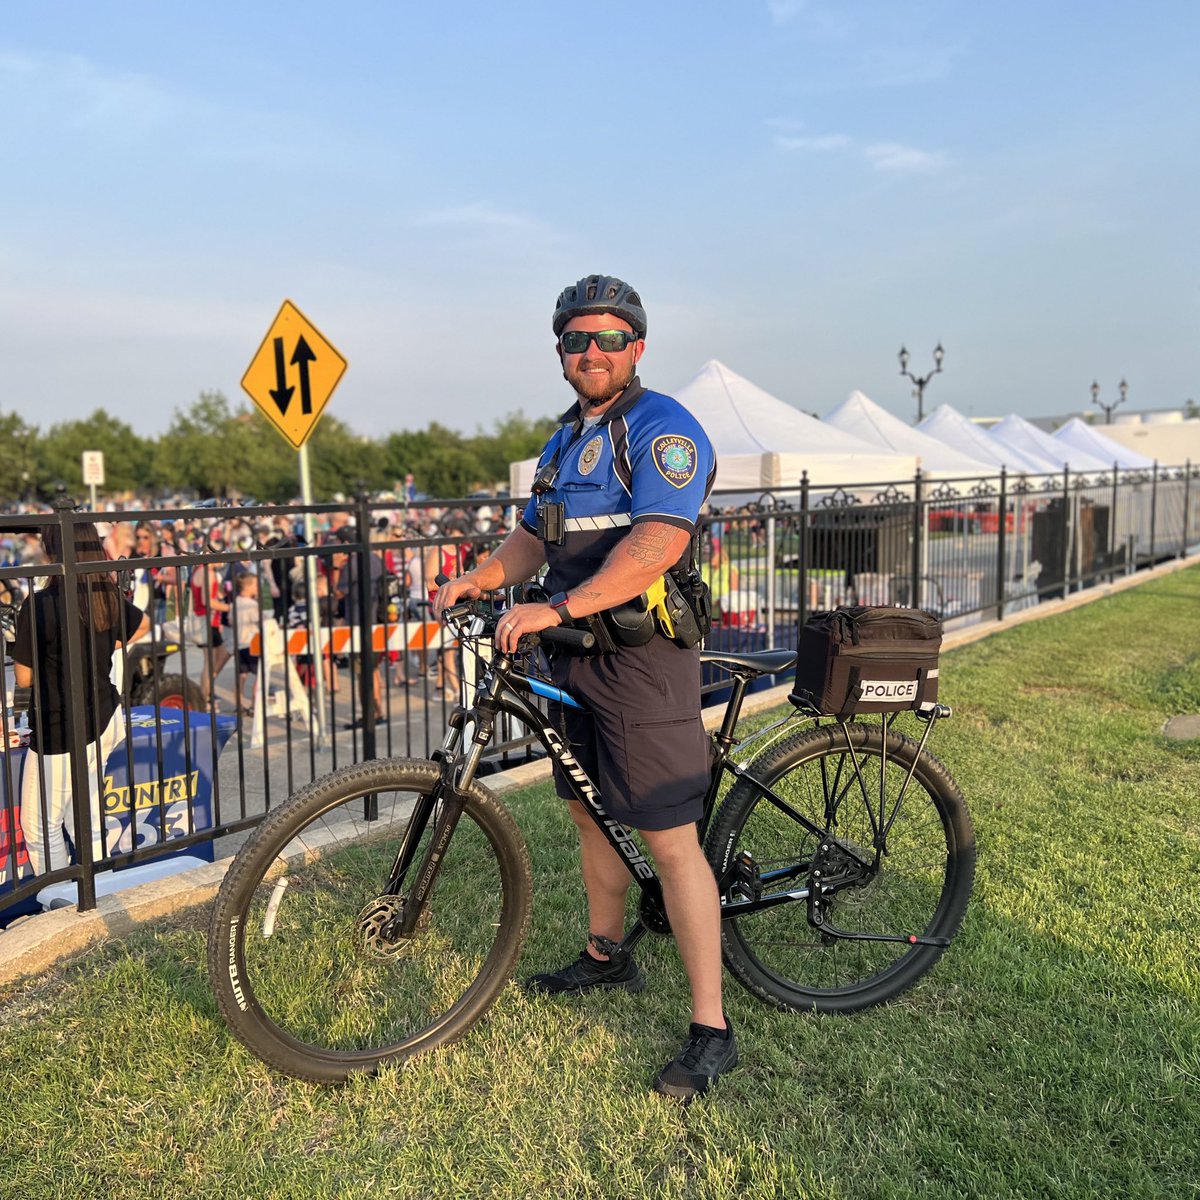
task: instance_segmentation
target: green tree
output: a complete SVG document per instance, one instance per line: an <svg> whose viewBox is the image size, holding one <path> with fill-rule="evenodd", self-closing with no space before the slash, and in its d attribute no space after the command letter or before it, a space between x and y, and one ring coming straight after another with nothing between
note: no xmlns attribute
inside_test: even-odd
<svg viewBox="0 0 1200 1200"><path fill-rule="evenodd" d="M103 491L109 494L131 491L147 492L155 485L153 442L136 434L129 425L111 416L104 409L97 409L86 419L64 422L51 427L40 443L39 470L41 488L59 481L66 485L69 494L83 495L82 470L82 455L85 450L104 452L106 481Z"/></svg>
<svg viewBox="0 0 1200 1200"><path fill-rule="evenodd" d="M481 478L477 448L473 447L461 433L445 428L434 421L426 430L414 433L409 431L389 435L384 448L388 479L402 479L407 472L412 472L417 489L431 496L446 498L462 497L475 488Z"/></svg>
<svg viewBox="0 0 1200 1200"><path fill-rule="evenodd" d="M23 499L36 490L41 479L39 434L37 428L28 426L17 413L0 414L0 501L13 501Z"/></svg>
<svg viewBox="0 0 1200 1200"><path fill-rule="evenodd" d="M314 500L330 500L336 492L347 497L356 494L362 486L373 491L385 490L391 482L387 467L387 455L385 446L365 436L358 435L339 419L326 415L319 422L308 443Z"/></svg>
<svg viewBox="0 0 1200 1200"><path fill-rule="evenodd" d="M294 451L258 411L240 403L234 410L222 392L203 392L186 412L176 411L169 429L159 439L156 448L156 471L170 491L193 491L203 496L284 500L299 492Z"/></svg>
<svg viewBox="0 0 1200 1200"><path fill-rule="evenodd" d="M509 414L493 423L493 433L487 434L478 429L469 445L475 459L477 472L476 479L480 486L508 486L509 464L537 456L555 429L558 421L552 417L543 417L532 421L519 412Z"/></svg>

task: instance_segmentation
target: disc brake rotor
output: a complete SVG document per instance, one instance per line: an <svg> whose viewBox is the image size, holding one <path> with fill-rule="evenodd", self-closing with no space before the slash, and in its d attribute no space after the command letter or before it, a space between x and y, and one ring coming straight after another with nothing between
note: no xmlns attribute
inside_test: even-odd
<svg viewBox="0 0 1200 1200"><path fill-rule="evenodd" d="M427 906L420 915L413 931L407 934L397 934L404 915L406 897L393 895L383 895L369 902L360 913L357 924L360 943L365 951L376 958L395 959L401 957L412 949L418 936L428 927L430 914Z"/></svg>

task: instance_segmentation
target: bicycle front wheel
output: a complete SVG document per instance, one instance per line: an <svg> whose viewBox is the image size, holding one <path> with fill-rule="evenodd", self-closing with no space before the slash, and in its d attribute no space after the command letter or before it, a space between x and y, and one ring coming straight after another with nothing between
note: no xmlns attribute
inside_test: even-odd
<svg viewBox="0 0 1200 1200"><path fill-rule="evenodd" d="M748 779L739 780L726 798L707 838L707 853L723 888L722 904L789 895L801 897L722 921L723 958L733 975L756 996L782 1009L848 1012L888 1001L913 985L940 958L945 946L922 944L911 939L950 939L961 925L973 884L976 848L970 817L958 787L941 762L908 738L890 731L885 742L880 726L851 723L808 730L788 738L751 763L748 773L772 791L778 804ZM808 900L816 869L823 886L818 922L809 919ZM833 837L819 837L797 819L796 813Z"/></svg>
<svg viewBox="0 0 1200 1200"><path fill-rule="evenodd" d="M529 854L509 811L476 783L439 865L433 892L411 935L395 941L380 933L405 904L408 879L397 896L384 893L417 802L434 794L439 778L437 765L427 761L392 759L355 764L315 780L266 817L234 859L216 900L209 932L208 973L221 1011L235 1036L263 1061L293 1077L332 1083L456 1040L485 1014L509 978L528 929L532 891ZM420 871L435 822L431 816L420 836L410 875Z"/></svg>

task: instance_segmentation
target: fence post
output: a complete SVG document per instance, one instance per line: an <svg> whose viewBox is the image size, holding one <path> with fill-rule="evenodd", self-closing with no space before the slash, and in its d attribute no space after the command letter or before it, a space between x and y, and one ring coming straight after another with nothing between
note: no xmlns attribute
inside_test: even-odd
<svg viewBox="0 0 1200 1200"><path fill-rule="evenodd" d="M1190 496L1191 462L1189 458L1185 463L1184 478L1183 512L1181 542L1179 555L1180 559L1186 557L1188 540L1188 527Z"/></svg>
<svg viewBox="0 0 1200 1200"><path fill-rule="evenodd" d="M998 535L997 550L996 579L997 603L996 616L998 621L1003 619L1005 598L1007 533L1007 482L1006 467L1001 466L1000 474Z"/></svg>
<svg viewBox="0 0 1200 1200"><path fill-rule="evenodd" d="M1119 489L1118 464L1114 462L1113 470L1112 493L1109 522L1109 536L1108 559L1110 569L1109 580L1115 579L1115 556L1117 517L1119 497Z"/></svg>
<svg viewBox="0 0 1200 1200"><path fill-rule="evenodd" d="M1155 460L1153 465L1150 523L1149 554L1149 565L1153 567L1155 559L1156 537L1156 524L1158 469L1158 460Z"/></svg>
<svg viewBox="0 0 1200 1200"><path fill-rule="evenodd" d="M921 572L922 550L923 506L922 474L918 468L914 478L913 528L911 570L911 605L915 610L922 607L922 581Z"/></svg>
<svg viewBox="0 0 1200 1200"><path fill-rule="evenodd" d="M68 731L71 750L71 772L72 802L76 835L74 839L78 871L77 909L82 912L96 908L95 865L93 856L94 824L100 814L91 812L91 783L87 765L86 706L94 700L82 687L72 687L68 719ZM62 585L67 661L83 667L85 655L94 656L94 646L83 646L78 588L78 570L75 542L75 525L71 518L75 501L65 496L59 496L53 502L53 523L57 524L62 552ZM99 742L102 730L96 729L96 737Z"/></svg>
<svg viewBox="0 0 1200 1200"><path fill-rule="evenodd" d="M810 484L806 469L802 474L800 482L800 522L798 556L798 585L797 642L800 629L808 620L808 589L810 526Z"/></svg>
<svg viewBox="0 0 1200 1200"><path fill-rule="evenodd" d="M370 567L371 543L370 494L364 489L357 495L356 520L360 547L357 553L356 586L358 611L359 657L361 671L360 686L364 762L376 758L376 718L380 715L374 701L374 687L376 666L373 642L374 591Z"/></svg>
<svg viewBox="0 0 1200 1200"><path fill-rule="evenodd" d="M1071 502L1069 476L1069 468L1065 467L1063 473L1061 559L1061 577L1063 585L1062 597L1066 598L1070 592L1071 540Z"/></svg>

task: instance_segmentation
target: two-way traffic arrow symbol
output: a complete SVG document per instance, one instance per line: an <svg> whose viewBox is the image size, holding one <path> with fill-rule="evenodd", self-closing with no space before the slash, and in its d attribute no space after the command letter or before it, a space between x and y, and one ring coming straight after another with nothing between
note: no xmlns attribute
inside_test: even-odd
<svg viewBox="0 0 1200 1200"><path fill-rule="evenodd" d="M269 392L278 407L281 415L286 415L294 391L293 387L287 386L285 360L284 339L280 337L274 337L273 342L277 382L277 387Z"/></svg>
<svg viewBox="0 0 1200 1200"><path fill-rule="evenodd" d="M312 401L309 370L309 364L316 361L317 357L301 333L290 362L299 368L302 415L312 415ZM282 416L287 413L295 388L288 385L286 369L286 355L283 337L275 337L273 341L277 386L269 391Z"/></svg>

